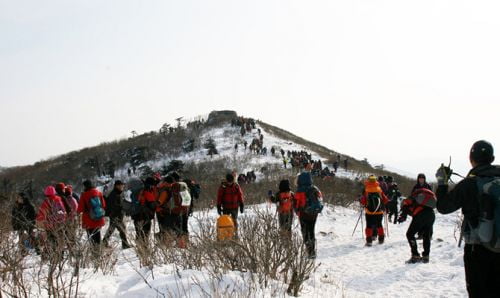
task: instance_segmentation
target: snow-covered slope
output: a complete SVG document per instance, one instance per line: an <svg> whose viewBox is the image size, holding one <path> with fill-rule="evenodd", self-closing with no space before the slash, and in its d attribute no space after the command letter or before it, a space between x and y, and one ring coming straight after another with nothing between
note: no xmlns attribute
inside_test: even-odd
<svg viewBox="0 0 500 298"><path fill-rule="evenodd" d="M203 162L214 161L224 159L228 168L236 169L238 173L243 173L254 170L259 174L260 169L266 165L272 165L283 166L283 160L278 150L282 149L285 151L305 151L311 154L313 160L321 160L325 162L327 158L308 148L288 140L282 139L268 132L257 124L255 129L241 137L239 127L232 127L229 123L218 127L205 130L199 138L201 145L210 138L214 140L217 146L218 154L211 157L207 154L208 150L201 147L197 148L192 152L173 155L166 155L146 163L149 166L154 170L159 170L165 164L172 160L180 160L186 162ZM243 143L246 141L249 146L254 138L259 138L258 128L264 137L262 145L268 149L266 155L252 153L244 148ZM339 168L336 177L354 178L355 174L349 171ZM118 176L126 177L126 172L128 167L118 170ZM270 151L273 146L276 150L276 154L272 155ZM333 170L331 164L324 164L324 166L329 166L330 170ZM235 151L235 144L238 144L238 149Z"/></svg>
<svg viewBox="0 0 500 298"><path fill-rule="evenodd" d="M317 270L306 283L300 296L305 297L466 297L462 256L462 250L457 247L454 237L455 217L438 215L436 220L429 264L408 265L404 263L410 256L410 251L405 235L409 222L398 225L389 225L389 236L386 243L369 248L365 247L360 225L353 238L351 235L359 215L357 211L351 209L328 206L318 220L316 231L318 247L318 256L316 262L319 266ZM178 271L171 266L155 267L152 271L148 269L139 269L137 258L131 249L120 254L115 274L94 276L90 279L82 278L81 295L94 297L194 297L227 293L233 293L234 297L248 294L248 277L245 273L231 272L223 276L221 281L214 280L205 272L189 270ZM260 297L272 297L282 285L278 282L252 293ZM275 207L265 204L252 207L273 212ZM191 219L191 229L197 229L196 221ZM209 215L215 221L216 214L213 210ZM252 211L248 211L244 216L252 216ZM298 231L297 222L293 227ZM134 229L129 222L129 230ZM118 243L119 238L112 240Z"/></svg>

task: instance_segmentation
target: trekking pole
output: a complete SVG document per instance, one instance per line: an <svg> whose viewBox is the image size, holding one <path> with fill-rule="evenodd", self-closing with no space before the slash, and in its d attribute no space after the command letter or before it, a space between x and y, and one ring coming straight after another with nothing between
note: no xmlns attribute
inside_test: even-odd
<svg viewBox="0 0 500 298"><path fill-rule="evenodd" d="M364 210L362 206L361 211L361 228L362 226L361 231L362 235L362 239L364 239L364 230L365 230L364 228L364 224L362 216L363 214L363 212Z"/></svg>
<svg viewBox="0 0 500 298"><path fill-rule="evenodd" d="M356 231L357 227L358 226L360 221L362 217L362 210L364 209L361 209L360 214L358 218L357 222L353 231L352 236L353 237ZM363 223L362 224L363 226Z"/></svg>
<svg viewBox="0 0 500 298"><path fill-rule="evenodd" d="M389 236L389 227L388 220L388 216L387 212L384 211L385 226L387 235L388 238Z"/></svg>

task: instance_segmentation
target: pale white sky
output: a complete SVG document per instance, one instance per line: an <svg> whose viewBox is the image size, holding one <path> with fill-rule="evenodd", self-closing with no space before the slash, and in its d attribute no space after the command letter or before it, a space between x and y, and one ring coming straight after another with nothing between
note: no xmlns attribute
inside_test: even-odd
<svg viewBox="0 0 500 298"><path fill-rule="evenodd" d="M432 177L437 166L452 155L456 170L465 174L468 169L468 150L475 140L484 138L499 146L500 78L500 1L432 0L413 1L397 0L334 0L172 1L66 1L19 1L0 0L0 166L9 166L32 163L40 159L126 136L132 129L141 132L155 130L179 116L191 117L218 109L233 109L244 115L260 119L343 153L413 173L424 172Z"/></svg>

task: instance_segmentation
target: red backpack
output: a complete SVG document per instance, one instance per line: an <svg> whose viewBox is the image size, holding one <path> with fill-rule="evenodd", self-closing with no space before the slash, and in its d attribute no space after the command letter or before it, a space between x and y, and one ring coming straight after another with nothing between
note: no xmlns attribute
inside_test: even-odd
<svg viewBox="0 0 500 298"><path fill-rule="evenodd" d="M281 192L283 193L279 193L278 200L278 212L281 214L291 213L293 209L294 193L292 192Z"/></svg>

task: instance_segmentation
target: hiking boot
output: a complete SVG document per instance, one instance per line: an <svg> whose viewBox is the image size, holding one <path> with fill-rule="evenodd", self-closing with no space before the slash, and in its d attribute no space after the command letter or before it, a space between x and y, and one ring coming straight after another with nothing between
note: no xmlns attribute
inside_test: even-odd
<svg viewBox="0 0 500 298"><path fill-rule="evenodd" d="M426 263L425 264L429 263L429 256L422 256L422 263Z"/></svg>
<svg viewBox="0 0 500 298"><path fill-rule="evenodd" d="M104 239L102 243L102 245L106 248L110 248L110 247L109 243L107 239Z"/></svg>
<svg viewBox="0 0 500 298"><path fill-rule="evenodd" d="M418 255L416 256L412 256L408 261L407 259L406 264L414 264L418 263L422 261L422 258Z"/></svg>
<svg viewBox="0 0 500 298"><path fill-rule="evenodd" d="M385 236L381 235L383 236L379 236L378 239L379 244L383 244L385 239Z"/></svg>
<svg viewBox="0 0 500 298"><path fill-rule="evenodd" d="M366 239L366 243L365 245L369 247L373 246L372 245L373 238L371 237L367 237Z"/></svg>

